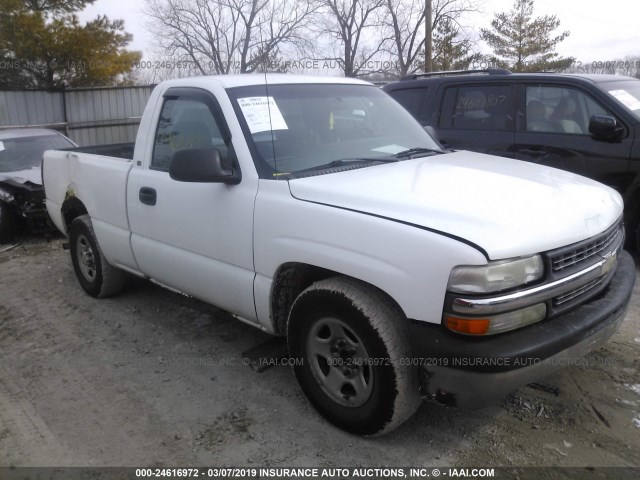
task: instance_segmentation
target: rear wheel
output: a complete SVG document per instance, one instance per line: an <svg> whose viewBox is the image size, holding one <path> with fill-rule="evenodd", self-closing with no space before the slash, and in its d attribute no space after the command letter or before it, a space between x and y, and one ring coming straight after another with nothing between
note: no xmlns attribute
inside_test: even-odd
<svg viewBox="0 0 640 480"><path fill-rule="evenodd" d="M22 228L22 224L18 216L6 202L0 201L0 244L10 242L15 236L21 232Z"/></svg>
<svg viewBox="0 0 640 480"><path fill-rule="evenodd" d="M318 411L335 425L350 432L365 435L378 435L391 431L410 417L420 404L420 399L416 369L409 364L410 351L404 316L379 290L350 278L335 277L314 283L299 295L291 310L287 332L290 355L294 360L294 371L303 391Z"/></svg>
<svg viewBox="0 0 640 480"><path fill-rule="evenodd" d="M75 273L83 289L90 295L94 297L106 297L116 294L123 288L126 278L126 273L108 263L97 242L90 218L87 214L77 218L72 222L70 230L70 250Z"/></svg>

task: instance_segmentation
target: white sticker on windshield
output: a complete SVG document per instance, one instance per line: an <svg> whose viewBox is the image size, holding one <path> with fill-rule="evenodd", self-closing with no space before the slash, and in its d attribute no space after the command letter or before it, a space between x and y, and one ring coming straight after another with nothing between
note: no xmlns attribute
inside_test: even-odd
<svg viewBox="0 0 640 480"><path fill-rule="evenodd" d="M0 141L0 152L4 151L5 149L4 145L2 141Z"/></svg>
<svg viewBox="0 0 640 480"><path fill-rule="evenodd" d="M627 91L625 90L615 90L608 92L627 107L630 109L635 111L640 109L640 99L636 98Z"/></svg>
<svg viewBox="0 0 640 480"><path fill-rule="evenodd" d="M391 154L396 154L406 150L408 149L405 147L394 144L390 144L392 145L388 145L373 149L371 150L374 151Z"/></svg>
<svg viewBox="0 0 640 480"><path fill-rule="evenodd" d="M252 134L272 130L287 130L288 127L273 97L248 97L238 99L239 104Z"/></svg>

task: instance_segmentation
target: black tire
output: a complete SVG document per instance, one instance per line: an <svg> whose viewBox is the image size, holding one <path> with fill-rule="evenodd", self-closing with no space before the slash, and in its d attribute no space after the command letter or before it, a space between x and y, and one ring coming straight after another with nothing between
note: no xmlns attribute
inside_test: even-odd
<svg viewBox="0 0 640 480"><path fill-rule="evenodd" d="M107 297L116 294L123 288L126 278L126 273L108 263L98 244L89 215L83 215L73 220L70 229L70 249L73 266L79 282L83 288L89 295L99 298Z"/></svg>
<svg viewBox="0 0 640 480"><path fill-rule="evenodd" d="M9 242L12 240L22 231L23 227L21 220L11 207L6 202L0 201L0 244Z"/></svg>
<svg viewBox="0 0 640 480"><path fill-rule="evenodd" d="M314 406L327 420L346 431L362 435L379 435L389 432L411 417L420 404L417 370L406 361L411 355L405 316L380 291L359 281L344 277L335 277L315 283L301 293L293 304L288 321L287 336L290 356L294 361L294 371L303 391Z"/></svg>

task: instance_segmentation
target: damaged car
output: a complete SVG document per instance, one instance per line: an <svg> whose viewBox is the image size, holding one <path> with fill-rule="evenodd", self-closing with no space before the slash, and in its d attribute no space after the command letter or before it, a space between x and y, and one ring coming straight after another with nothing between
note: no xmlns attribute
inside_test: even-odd
<svg viewBox="0 0 640 480"><path fill-rule="evenodd" d="M36 232L44 231L49 228L48 215L45 208L41 172L41 165L44 151L55 149L65 149L78 147L75 143L57 131L46 129L13 129L0 131L0 243L8 242L25 229Z"/></svg>

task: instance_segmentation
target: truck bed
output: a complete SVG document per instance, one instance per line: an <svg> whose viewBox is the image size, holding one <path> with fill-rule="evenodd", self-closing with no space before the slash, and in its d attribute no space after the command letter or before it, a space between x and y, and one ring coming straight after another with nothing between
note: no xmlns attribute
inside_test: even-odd
<svg viewBox="0 0 640 480"><path fill-rule="evenodd" d="M102 225L109 228L125 231L129 229L126 207L126 194L127 178L132 165L132 160L114 156L108 156L82 152L80 148L67 151L48 151L44 153L43 170L43 177L47 200L49 211L54 224L63 231L68 231L61 213L63 203L70 197L75 196L81 198L97 229ZM107 148L100 147L90 147L95 149L100 148L104 152Z"/></svg>
<svg viewBox="0 0 640 480"><path fill-rule="evenodd" d="M133 159L135 143L125 143L102 145L65 149L64 151L67 151L77 153L85 153L131 160Z"/></svg>

